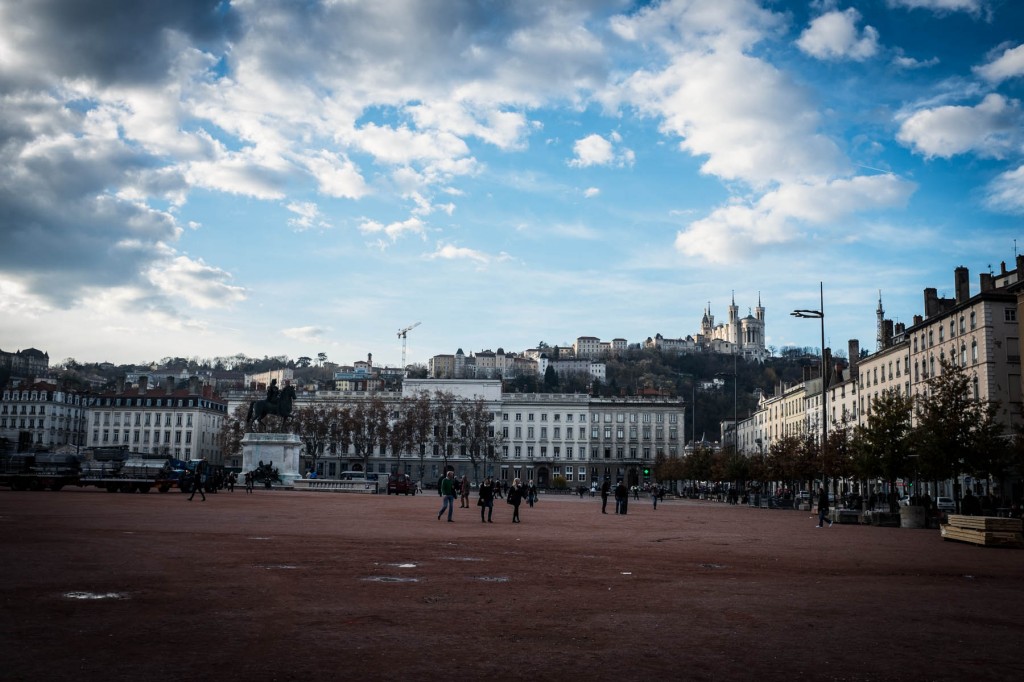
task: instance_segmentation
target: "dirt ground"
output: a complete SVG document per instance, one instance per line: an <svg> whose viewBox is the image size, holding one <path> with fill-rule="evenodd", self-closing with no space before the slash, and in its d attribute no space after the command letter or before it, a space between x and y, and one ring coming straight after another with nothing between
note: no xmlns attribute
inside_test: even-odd
<svg viewBox="0 0 1024 682"><path fill-rule="evenodd" d="M818 530L809 513L694 501L632 502L626 516L600 514L600 498L545 495L534 508L522 507L522 524L511 524L511 507L497 499L493 524L481 524L477 507L457 509L454 524L437 520L437 494L406 497L238 489L189 502L183 493L113 494L91 489L66 489L60 492L0 492L0 680L371 680L375 679L682 680L1024 680L1024 551L944 542L937 531L843 525Z"/></svg>

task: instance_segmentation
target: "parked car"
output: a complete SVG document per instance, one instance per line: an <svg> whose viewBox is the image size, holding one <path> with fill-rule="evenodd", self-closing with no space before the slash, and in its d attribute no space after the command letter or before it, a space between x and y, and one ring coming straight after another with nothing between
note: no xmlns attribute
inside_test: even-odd
<svg viewBox="0 0 1024 682"><path fill-rule="evenodd" d="M400 474L394 473L389 476L387 484L386 494L396 494L415 495L416 490L415 485L412 481L410 476L406 474Z"/></svg>
<svg viewBox="0 0 1024 682"><path fill-rule="evenodd" d="M955 503L953 499L948 497L937 497L935 500L936 507L940 512L955 513L956 509Z"/></svg>

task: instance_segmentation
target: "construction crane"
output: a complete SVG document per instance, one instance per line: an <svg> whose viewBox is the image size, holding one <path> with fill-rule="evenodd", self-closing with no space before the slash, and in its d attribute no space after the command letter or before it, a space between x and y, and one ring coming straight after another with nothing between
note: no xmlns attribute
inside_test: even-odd
<svg viewBox="0 0 1024 682"><path fill-rule="evenodd" d="M404 370L406 366L407 333L422 323L420 322L415 322L415 323L399 330L397 333L398 338L400 338L402 342L402 359L401 368Z"/></svg>

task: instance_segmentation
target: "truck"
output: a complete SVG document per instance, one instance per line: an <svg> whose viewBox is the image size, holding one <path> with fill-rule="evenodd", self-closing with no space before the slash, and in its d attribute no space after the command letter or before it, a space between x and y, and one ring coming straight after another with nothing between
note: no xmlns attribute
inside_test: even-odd
<svg viewBox="0 0 1024 682"><path fill-rule="evenodd" d="M124 448L97 448L88 451L80 464L81 472L78 485L104 488L109 492L135 492L146 493L155 487L159 492L165 493L178 486L185 467L184 463L165 455L142 453L130 453Z"/></svg>
<svg viewBox="0 0 1024 682"><path fill-rule="evenodd" d="M56 491L68 485L76 485L80 477L80 464L75 455L46 452L29 452L6 455L0 458L0 486L6 486L14 490L39 490L48 489Z"/></svg>

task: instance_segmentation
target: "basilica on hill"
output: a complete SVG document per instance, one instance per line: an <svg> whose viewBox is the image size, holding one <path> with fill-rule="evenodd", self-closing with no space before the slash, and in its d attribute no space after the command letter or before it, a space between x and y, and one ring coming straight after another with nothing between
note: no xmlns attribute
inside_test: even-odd
<svg viewBox="0 0 1024 682"><path fill-rule="evenodd" d="M726 354L735 354L747 360L763 362L770 354L765 345L765 309L762 305L759 296L757 306L746 317L740 318L734 293L728 311L728 322L716 324L710 302L705 310L700 323L700 330L697 334L677 339L668 339L659 334L648 338L644 343L645 347L677 352L710 352Z"/></svg>

